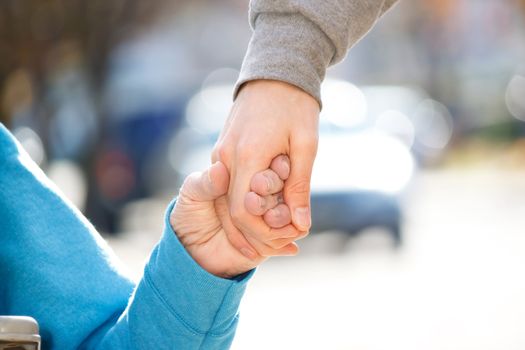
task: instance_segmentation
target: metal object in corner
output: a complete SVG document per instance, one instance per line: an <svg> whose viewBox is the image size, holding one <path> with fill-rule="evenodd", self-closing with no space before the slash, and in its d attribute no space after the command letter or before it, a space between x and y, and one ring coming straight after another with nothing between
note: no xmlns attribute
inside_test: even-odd
<svg viewBox="0 0 525 350"><path fill-rule="evenodd" d="M0 350L40 350L41 339L39 333L39 327L37 322L34 318L25 316L0 316Z"/></svg>

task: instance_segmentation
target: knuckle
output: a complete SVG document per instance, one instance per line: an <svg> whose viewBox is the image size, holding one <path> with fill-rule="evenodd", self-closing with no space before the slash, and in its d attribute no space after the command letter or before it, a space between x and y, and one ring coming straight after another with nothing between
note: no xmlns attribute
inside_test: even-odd
<svg viewBox="0 0 525 350"><path fill-rule="evenodd" d="M266 195L267 189L266 179L263 174L259 173L256 173L252 178L250 182L250 186L253 191L259 195Z"/></svg>
<svg viewBox="0 0 525 350"><path fill-rule="evenodd" d="M279 191L281 190L284 183L280 178L277 173L270 169L268 169L267 171L269 182L270 180L270 188L272 192Z"/></svg>
<svg viewBox="0 0 525 350"><path fill-rule="evenodd" d="M292 194L305 195L309 195L310 191L310 181L307 179L302 178L304 179L299 179L289 184L287 184L287 193Z"/></svg>
<svg viewBox="0 0 525 350"><path fill-rule="evenodd" d="M215 146L213 150L213 159L218 160L226 164L229 164L229 159L230 161L233 152L232 151L231 147L229 147L226 143L222 142L218 142Z"/></svg>

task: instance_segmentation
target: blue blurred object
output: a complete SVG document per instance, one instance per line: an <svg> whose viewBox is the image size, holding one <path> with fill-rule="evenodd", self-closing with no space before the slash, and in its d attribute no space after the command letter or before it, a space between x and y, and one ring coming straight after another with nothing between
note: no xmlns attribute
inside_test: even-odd
<svg viewBox="0 0 525 350"><path fill-rule="evenodd" d="M395 246L399 246L402 242L401 231L402 214L398 199L394 196L378 192L368 191L354 191L350 192L313 192L311 196L312 224L312 232L319 232L333 230L341 231L353 235L357 234L361 231L370 227L379 227L387 229L392 235Z"/></svg>
<svg viewBox="0 0 525 350"><path fill-rule="evenodd" d="M93 174L87 205L87 214L98 228L108 233L118 232L119 217L120 211L125 204L132 200L143 198L153 195L150 176L151 164L166 145L167 141L177 127L180 121L178 109L175 105L170 108L145 110L135 114L114 119L103 137L103 141L94 154L93 168L91 170Z"/></svg>

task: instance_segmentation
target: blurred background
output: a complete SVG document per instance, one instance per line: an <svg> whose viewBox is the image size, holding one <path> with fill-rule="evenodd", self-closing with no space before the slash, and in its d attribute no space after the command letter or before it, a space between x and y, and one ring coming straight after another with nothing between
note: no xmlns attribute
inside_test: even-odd
<svg viewBox="0 0 525 350"><path fill-rule="evenodd" d="M330 69L322 90L324 105L321 118L319 150L312 181L313 234L299 243L303 251L298 257L273 259L259 268L242 304L240 325L233 349L524 349L525 341L525 165L525 1L521 0L403 0L354 48L344 62ZM246 0L143 1L139 0L84 1L40 0L8 0L0 2L0 120L12 131L33 158L105 236L136 278L140 278L143 264L161 232L165 208L187 174L208 166L211 150L231 105L232 89L250 36Z"/></svg>

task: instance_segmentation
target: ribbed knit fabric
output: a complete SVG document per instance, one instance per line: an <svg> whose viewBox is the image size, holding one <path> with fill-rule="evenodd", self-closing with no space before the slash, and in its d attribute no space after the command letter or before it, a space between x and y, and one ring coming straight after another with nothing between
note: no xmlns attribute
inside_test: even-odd
<svg viewBox="0 0 525 350"><path fill-rule="evenodd" d="M253 33L235 90L235 97L243 83L251 80L262 79L278 80L290 83L302 89L311 95L321 104L320 85L324 78L327 67L342 60L350 48L371 29L379 17L398 0L250 0L250 22Z"/></svg>

